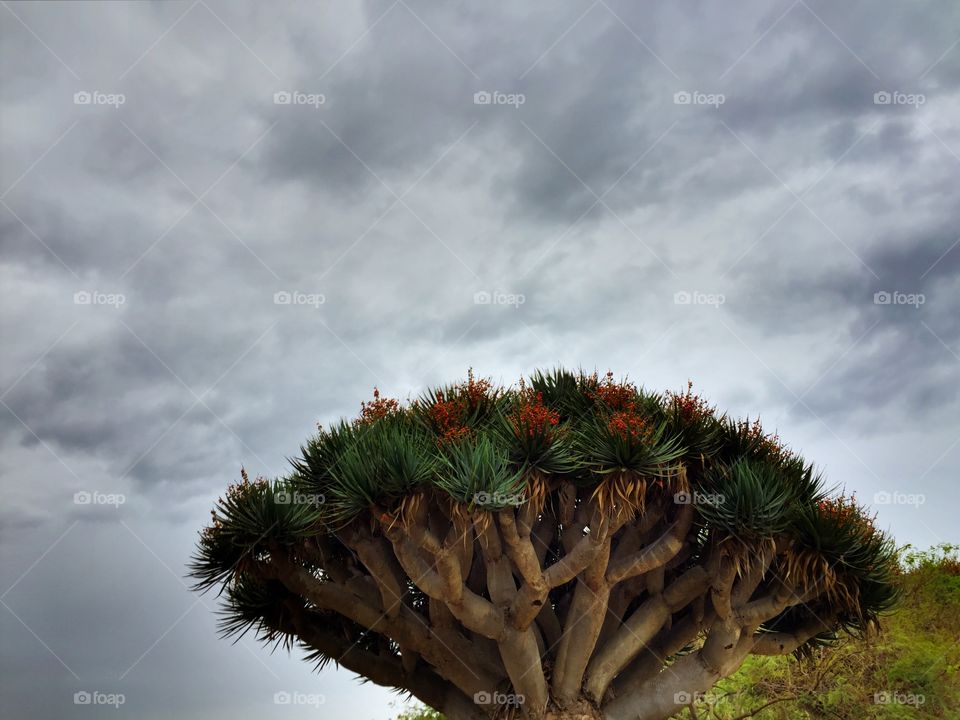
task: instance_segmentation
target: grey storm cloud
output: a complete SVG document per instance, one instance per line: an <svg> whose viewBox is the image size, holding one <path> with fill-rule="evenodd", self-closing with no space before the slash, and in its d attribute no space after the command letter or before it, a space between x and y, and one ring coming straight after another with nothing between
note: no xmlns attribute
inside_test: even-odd
<svg viewBox="0 0 960 720"><path fill-rule="evenodd" d="M722 408L767 419L836 481L864 497L908 488L932 499L921 507L878 505L879 519L904 543L958 541L949 503L931 500L956 491L960 352L960 7L950 2L627 3L565 2L538 9L516 4L438 5L410 0L311 5L167 1L0 5L0 348L0 466L6 497L0 512L0 714L28 718L81 717L72 695L81 690L123 693L127 702L108 717L254 718L275 711L274 692L323 693L325 715L387 718L392 695L330 667L318 676L295 655L269 654L248 638L235 647L216 638L216 598L191 594L182 580L192 545L216 498L240 471L280 475L315 425L353 414L374 387L403 399L473 369L508 384L536 367L562 365L622 373L652 389L680 389L688 379ZM316 717L317 708L302 706L288 717ZM278 104L275 93L303 94Z"/></svg>

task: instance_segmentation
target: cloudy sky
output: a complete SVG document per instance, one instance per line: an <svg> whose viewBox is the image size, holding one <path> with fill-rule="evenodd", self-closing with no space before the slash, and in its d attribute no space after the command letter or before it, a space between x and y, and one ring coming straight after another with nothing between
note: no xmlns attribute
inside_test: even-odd
<svg viewBox="0 0 960 720"><path fill-rule="evenodd" d="M355 413L374 386L401 399L465 374L467 367L509 384L531 369L559 364L625 373L648 388L681 389L688 379L724 410L756 416L821 465L830 480L869 502L901 543L959 542L955 508L960 451L960 9L955 2L651 2L431 3L418 0L261 4L199 0L194 2L0 3L0 334L0 465L4 501L0 507L0 714L6 718L387 718L392 694L330 668L317 676L297 657L215 637L215 597L189 593L184 566L214 499L240 471L277 475L316 423ZM123 706L74 704L77 693L123 694ZM298 692L323 706L273 704L276 692Z"/></svg>

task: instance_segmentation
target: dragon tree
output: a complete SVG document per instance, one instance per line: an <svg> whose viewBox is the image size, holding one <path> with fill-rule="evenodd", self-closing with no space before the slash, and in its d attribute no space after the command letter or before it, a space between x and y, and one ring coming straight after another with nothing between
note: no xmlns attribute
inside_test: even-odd
<svg viewBox="0 0 960 720"><path fill-rule="evenodd" d="M815 467L762 428L758 420L729 418L691 391L655 394L614 377L552 369L506 389L474 376L403 403L374 394L355 419L320 428L292 461L288 476L272 480L244 478L219 499L190 566L198 591L219 588L223 599L221 629L226 636L253 630L265 644L301 649L320 668L331 660L367 680L414 696L454 720L509 717L658 720L669 717L737 669L750 654L803 656L847 633L865 634L896 601L894 547L854 499L826 489Z"/></svg>

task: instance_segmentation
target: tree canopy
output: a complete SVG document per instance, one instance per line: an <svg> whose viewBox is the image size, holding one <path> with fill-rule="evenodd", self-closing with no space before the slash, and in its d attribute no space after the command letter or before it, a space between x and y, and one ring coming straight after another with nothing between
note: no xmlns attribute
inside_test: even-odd
<svg viewBox="0 0 960 720"><path fill-rule="evenodd" d="M270 480L248 478L226 490L202 534L190 569L200 591L218 587L224 592L222 631L230 636L253 629L265 643L302 647L320 667L331 660L372 681L411 694L454 719L499 716L665 719L738 668L749 655L802 655L844 633L863 634L897 600L895 547L853 498L827 490L814 466L753 420L729 418L688 388L680 392L654 393L613 377L557 369L541 371L507 389L469 373L465 381L430 390L406 404L374 394L356 417L322 428L302 446L287 476Z"/></svg>

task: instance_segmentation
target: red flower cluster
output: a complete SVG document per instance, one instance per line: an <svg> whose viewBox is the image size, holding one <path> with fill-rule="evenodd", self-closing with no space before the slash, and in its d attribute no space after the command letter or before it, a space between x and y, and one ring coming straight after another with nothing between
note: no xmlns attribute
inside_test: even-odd
<svg viewBox="0 0 960 720"><path fill-rule="evenodd" d="M442 391L437 391L435 403L428 409L428 415L438 436L438 443L455 442L469 435L471 430L467 425L467 419L481 406L495 397L497 393L491 393L492 383L486 379L476 379L471 367L466 381L454 387L446 398Z"/></svg>
<svg viewBox="0 0 960 720"><path fill-rule="evenodd" d="M700 396L692 392L693 382L688 380L687 389L684 394L670 393L670 400L673 407L677 410L684 421L698 421L714 415L714 409Z"/></svg>
<svg viewBox="0 0 960 720"><path fill-rule="evenodd" d="M632 411L636 400L637 391L634 384L626 382L619 383L614 381L613 371L608 371L601 382L595 373L585 381L587 396L596 401L601 402L614 411Z"/></svg>
<svg viewBox="0 0 960 720"><path fill-rule="evenodd" d="M821 514L834 520L837 524L844 525L852 524L858 526L867 533L871 535L876 532L874 525L875 516L871 517L867 515L857 502L855 493L848 497L844 495L831 499L825 499L818 502L818 508Z"/></svg>
<svg viewBox="0 0 960 720"><path fill-rule="evenodd" d="M249 492L256 486L261 486L266 484L267 482L263 477L258 475L252 482L247 472L242 465L240 471L242 481L239 483L234 483L228 487L227 492L231 497L239 497Z"/></svg>
<svg viewBox="0 0 960 720"><path fill-rule="evenodd" d="M615 411L608 422L608 430L626 440L637 441L647 441L652 437L653 429L649 423L635 411L632 404L628 410Z"/></svg>
<svg viewBox="0 0 960 720"><path fill-rule="evenodd" d="M472 411L479 407L489 396L491 388L491 382L487 379L475 379L472 368L468 368L468 380L458 387L458 396L465 397L469 410Z"/></svg>
<svg viewBox="0 0 960 720"><path fill-rule="evenodd" d="M379 390L375 387L373 393L374 399L370 402L361 402L361 412L360 417L357 421L358 424L369 424L381 420L389 415L399 411L399 402L395 399L381 398Z"/></svg>
<svg viewBox="0 0 960 720"><path fill-rule="evenodd" d="M436 396L436 401L429 409L428 414L438 436L438 444L457 441L469 435L470 430L464 423L464 417L465 403L463 398L459 397L449 400L445 400L442 391L437 391Z"/></svg>
<svg viewBox="0 0 960 720"><path fill-rule="evenodd" d="M744 432L749 440L757 445L761 454L769 459L778 460L785 460L789 458L791 453L781 442L779 435L775 433L771 435L764 434L759 417L752 423L749 419L737 421L737 432Z"/></svg>
<svg viewBox="0 0 960 720"><path fill-rule="evenodd" d="M228 486L226 493L227 499L236 503L243 499L243 498L256 488L264 485L268 482L262 477L258 475L255 480L251 481L245 468L241 466L240 474L242 479L240 483L234 483ZM222 529L222 522L215 509L211 511L212 525L203 531L205 534L210 535Z"/></svg>
<svg viewBox="0 0 960 720"><path fill-rule="evenodd" d="M608 431L626 440L635 441L645 441L650 439L654 430L637 406L638 394L636 386L629 382L616 382L612 371L608 371L601 381L595 373L582 381L583 391L587 397L603 405L613 411L607 424Z"/></svg>
<svg viewBox="0 0 960 720"><path fill-rule="evenodd" d="M552 428L559 424L560 414L544 405L542 392L534 392L532 388L526 388L521 380L518 404L514 413L510 420L516 434L534 437L541 435L549 440L552 434Z"/></svg>

